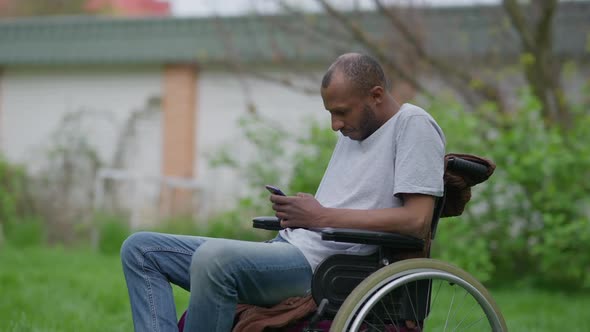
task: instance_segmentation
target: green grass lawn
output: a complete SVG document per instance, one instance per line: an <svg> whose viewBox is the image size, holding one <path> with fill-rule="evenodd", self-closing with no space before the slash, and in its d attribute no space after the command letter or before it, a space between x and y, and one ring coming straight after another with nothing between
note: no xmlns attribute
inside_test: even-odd
<svg viewBox="0 0 590 332"><path fill-rule="evenodd" d="M0 251L0 331L133 331L127 292L118 256L101 255L85 249L41 248L31 248L21 249L2 247ZM177 306L184 308L188 302L188 293L181 289L175 288Z"/></svg>
<svg viewBox="0 0 590 332"><path fill-rule="evenodd" d="M118 257L98 254L85 249L41 248L18 249L10 247L1 247L0 252L0 331L132 331L130 309L127 298L127 294ZM534 289L506 285L491 290L505 316L510 331L587 331L590 327L590 293L568 293ZM180 289L174 288L178 309L185 308L187 301L187 293Z"/></svg>

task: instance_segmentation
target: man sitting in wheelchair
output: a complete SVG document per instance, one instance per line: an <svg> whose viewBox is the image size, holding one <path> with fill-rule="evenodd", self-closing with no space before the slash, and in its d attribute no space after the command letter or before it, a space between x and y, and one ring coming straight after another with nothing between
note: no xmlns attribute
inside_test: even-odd
<svg viewBox="0 0 590 332"><path fill-rule="evenodd" d="M325 74L321 83L321 94L326 110L330 113L332 129L338 132L338 140L331 159L315 195L300 193L293 196L270 195L270 201L282 228L273 240L262 243L213 238L141 232L131 235L122 246L121 256L131 304L135 331L178 331L171 283L190 291L190 302L183 322L185 331L231 331L235 323L234 317L238 303L270 308L288 298L303 297L310 295L314 272L323 260L337 254L371 255L378 249L371 241L357 243L324 241L320 232L326 229L354 229L402 234L421 241L429 237L436 199L444 194L443 174L445 167L445 139L442 130L427 112L412 104L399 105L391 95L391 86L380 64L368 55L352 53L339 56ZM404 319L404 328L421 328L423 317ZM386 319L384 325L398 327L397 319ZM365 330L370 323L366 321L358 324ZM352 318L362 315L356 312Z"/></svg>

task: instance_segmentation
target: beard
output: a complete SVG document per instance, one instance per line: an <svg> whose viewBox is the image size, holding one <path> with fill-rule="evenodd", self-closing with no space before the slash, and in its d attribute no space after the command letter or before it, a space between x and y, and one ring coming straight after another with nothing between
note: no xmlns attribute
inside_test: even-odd
<svg viewBox="0 0 590 332"><path fill-rule="evenodd" d="M359 127L359 131L361 135L360 140L364 140L373 134L381 125L377 119L375 112L369 105L365 104L363 107L360 120Z"/></svg>

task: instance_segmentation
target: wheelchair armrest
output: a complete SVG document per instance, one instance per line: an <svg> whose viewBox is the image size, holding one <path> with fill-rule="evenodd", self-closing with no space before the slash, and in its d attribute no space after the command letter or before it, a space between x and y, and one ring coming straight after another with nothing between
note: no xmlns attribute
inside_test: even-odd
<svg viewBox="0 0 590 332"><path fill-rule="evenodd" d="M323 240L339 242L359 243L383 246L395 249L408 249L419 250L423 249L425 242L423 239L416 238L411 236L395 233L372 231L353 229L328 228L321 231L321 235Z"/></svg>
<svg viewBox="0 0 590 332"><path fill-rule="evenodd" d="M328 228L321 231L322 240L342 242L378 245L398 249L405 249L420 250L424 248L425 240L397 233L393 233L372 231L354 229ZM253 228L269 230L279 230L283 229L278 218L274 216L261 216L253 219Z"/></svg>
<svg viewBox="0 0 590 332"><path fill-rule="evenodd" d="M261 216L253 219L253 227L256 228L268 230L279 230L283 229L280 224L280 222L278 218L274 216Z"/></svg>

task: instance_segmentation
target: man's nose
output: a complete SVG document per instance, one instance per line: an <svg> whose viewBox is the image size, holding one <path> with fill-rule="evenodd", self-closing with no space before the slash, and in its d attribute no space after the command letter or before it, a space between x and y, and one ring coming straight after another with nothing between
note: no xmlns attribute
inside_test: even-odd
<svg viewBox="0 0 590 332"><path fill-rule="evenodd" d="M332 118L332 123L331 121L332 129L333 131L337 131L341 130L344 126L344 123L340 120Z"/></svg>

